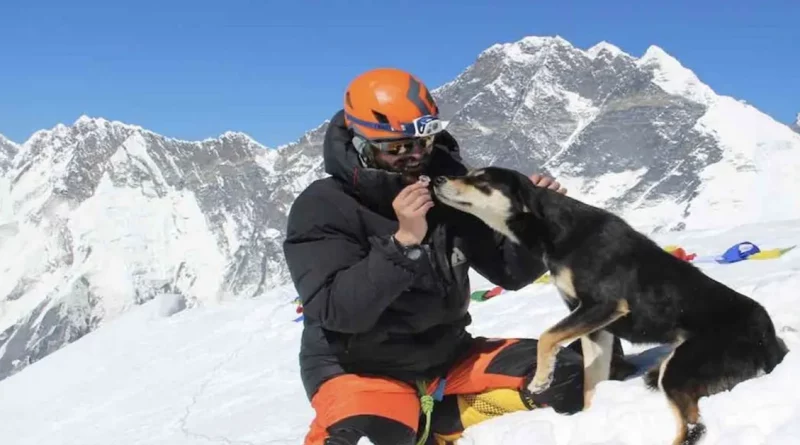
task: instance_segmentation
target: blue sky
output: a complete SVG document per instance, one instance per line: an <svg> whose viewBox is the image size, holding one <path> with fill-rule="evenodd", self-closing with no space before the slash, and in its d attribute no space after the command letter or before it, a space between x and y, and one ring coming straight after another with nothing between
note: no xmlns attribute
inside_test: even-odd
<svg viewBox="0 0 800 445"><path fill-rule="evenodd" d="M271 1L139 0L132 2L101 0L7 0L0 3L0 133L21 142L36 130L74 121L82 114L134 123L174 138L197 139L215 136L227 130L244 131L269 147L292 141L327 118L341 106L342 92L350 78L363 70L384 64L410 69L433 88L450 80L475 60L478 53L496 42L514 41L528 35L559 35L584 49L604 39L639 57L651 43L663 47L718 92L744 99L779 120L789 122L800 109L800 3L796 0L730 1L510 1L367 1L363 0Z"/></svg>

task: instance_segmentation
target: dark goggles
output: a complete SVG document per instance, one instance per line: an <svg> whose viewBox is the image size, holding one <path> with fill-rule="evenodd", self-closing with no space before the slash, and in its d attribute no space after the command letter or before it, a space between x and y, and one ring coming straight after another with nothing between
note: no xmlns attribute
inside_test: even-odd
<svg viewBox="0 0 800 445"><path fill-rule="evenodd" d="M372 141L357 135L354 139L354 144L357 150L363 154L364 147L370 146L382 152L394 156L401 156L410 154L419 151L430 153L434 143L435 135L426 136L410 139L405 139L382 141Z"/></svg>
<svg viewBox="0 0 800 445"><path fill-rule="evenodd" d="M378 140L371 140L360 135L361 145L356 147L360 152L366 144L370 145L385 153L392 155L402 155L411 153L417 150L430 151L436 134L442 131L444 127L439 117L428 115L422 116L409 123L402 123L400 129L394 128L390 124L365 121L348 114L347 118L355 124L374 129L398 133L402 135L397 138Z"/></svg>

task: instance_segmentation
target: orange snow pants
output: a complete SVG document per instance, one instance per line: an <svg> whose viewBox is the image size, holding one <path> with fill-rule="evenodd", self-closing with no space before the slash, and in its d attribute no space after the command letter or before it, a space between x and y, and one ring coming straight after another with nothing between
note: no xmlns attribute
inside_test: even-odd
<svg viewBox="0 0 800 445"><path fill-rule="evenodd" d="M556 411L575 413L583 408L583 368L580 354L567 348L559 352L553 383L549 389L541 394L527 395L523 388L535 370L537 339L495 339L475 338L475 344L469 354L448 372L444 381L443 397L434 406L426 445L441 445L450 444L460 437L464 429L482 421L502 414L551 405ZM407 383L387 378L344 374L326 381L313 397L311 403L316 415L305 438L304 445L356 445L360 437L367 437L375 445L415 445L427 420L421 415L420 398L416 388ZM429 395L439 387L440 381L434 381L428 388Z"/></svg>

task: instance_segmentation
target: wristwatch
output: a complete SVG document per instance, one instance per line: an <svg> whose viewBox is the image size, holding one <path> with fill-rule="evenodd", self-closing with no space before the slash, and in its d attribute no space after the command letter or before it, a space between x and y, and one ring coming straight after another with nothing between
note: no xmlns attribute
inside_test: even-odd
<svg viewBox="0 0 800 445"><path fill-rule="evenodd" d="M413 244L406 246L399 243L393 235L391 238L394 243L404 256L412 260L417 260L422 256L423 250L422 246L418 244Z"/></svg>

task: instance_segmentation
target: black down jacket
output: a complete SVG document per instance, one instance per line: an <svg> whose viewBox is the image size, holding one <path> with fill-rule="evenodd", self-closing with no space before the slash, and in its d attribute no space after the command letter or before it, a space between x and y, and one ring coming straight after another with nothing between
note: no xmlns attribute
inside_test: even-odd
<svg viewBox="0 0 800 445"><path fill-rule="evenodd" d="M345 372L386 376L408 381L442 375L469 345L472 338L465 328L472 322L468 311L470 288L467 270L471 267L492 282L507 289L518 289L531 283L546 270L539 253L526 251L484 225L477 218L442 205L435 205L428 213L428 233L424 242L427 255L412 261L399 251L391 239L398 226L391 203L403 186L397 175L385 171L360 167L351 139L352 135L344 125L343 114L340 110L330 123L325 136L323 153L325 170L330 176L313 182L295 200L289 213L284 252L291 276L304 306L304 327L299 356L303 383L309 400L325 380ZM463 174L467 168L462 164L456 140L445 131L437 136L428 176Z"/></svg>

